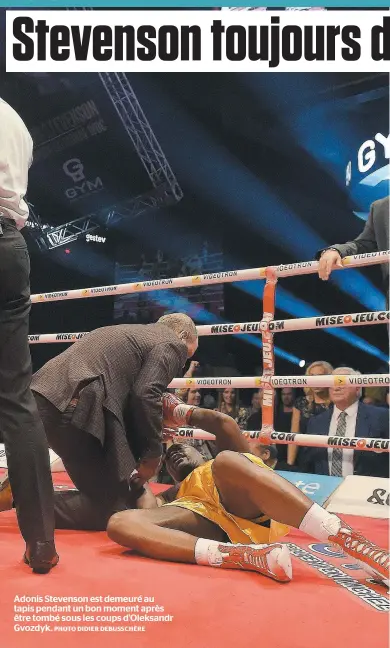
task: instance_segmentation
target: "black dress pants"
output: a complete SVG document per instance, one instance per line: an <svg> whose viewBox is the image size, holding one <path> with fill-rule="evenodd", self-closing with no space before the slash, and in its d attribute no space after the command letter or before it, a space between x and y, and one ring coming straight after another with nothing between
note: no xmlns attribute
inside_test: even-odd
<svg viewBox="0 0 390 648"><path fill-rule="evenodd" d="M30 289L29 282L30 262L26 244L24 238L16 228L15 222L0 215L1 230L0 235L0 424L7 457L9 474L20 530L25 541L52 541L54 536L54 520L53 489L47 441L30 386L32 369L28 338L30 303Z"/></svg>
<svg viewBox="0 0 390 648"><path fill-rule="evenodd" d="M73 491L56 491L54 495L55 525L56 529L72 529L102 531L106 529L108 520L113 513L128 508L136 508L136 500L129 490L128 483L119 480L107 457L106 450L97 438L85 431L76 428L71 421L75 409L71 404L63 414L40 394L34 392L40 415L44 425L50 447L60 456L67 472L77 489Z"/></svg>

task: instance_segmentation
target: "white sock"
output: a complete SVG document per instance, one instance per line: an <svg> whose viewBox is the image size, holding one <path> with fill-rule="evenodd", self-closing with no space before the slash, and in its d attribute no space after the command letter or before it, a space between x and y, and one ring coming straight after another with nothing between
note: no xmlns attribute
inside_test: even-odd
<svg viewBox="0 0 390 648"><path fill-rule="evenodd" d="M340 519L335 515L328 512L316 503L314 503L304 517L299 527L300 530L318 540L325 541L332 535L336 535L342 524Z"/></svg>
<svg viewBox="0 0 390 648"><path fill-rule="evenodd" d="M222 543L217 541L200 538L196 541L195 550L195 559L197 564L199 565L220 566L223 561L223 557L221 553L218 548L221 544L224 546L235 546L231 543Z"/></svg>

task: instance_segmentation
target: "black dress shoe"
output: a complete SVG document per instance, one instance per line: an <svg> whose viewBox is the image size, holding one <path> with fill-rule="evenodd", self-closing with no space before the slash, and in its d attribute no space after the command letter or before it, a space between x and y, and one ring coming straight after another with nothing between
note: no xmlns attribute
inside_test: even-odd
<svg viewBox="0 0 390 648"><path fill-rule="evenodd" d="M45 574L58 564L59 560L59 556L56 552L55 546L53 541L35 541L26 544L26 551L24 555L24 562L30 566L34 573Z"/></svg>

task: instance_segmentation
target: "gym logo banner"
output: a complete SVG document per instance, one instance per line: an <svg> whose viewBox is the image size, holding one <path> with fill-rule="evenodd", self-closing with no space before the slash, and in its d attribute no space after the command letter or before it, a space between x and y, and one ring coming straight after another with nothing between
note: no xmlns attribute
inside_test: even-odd
<svg viewBox="0 0 390 648"><path fill-rule="evenodd" d="M64 193L68 200L71 202L78 200L92 193L95 193L105 188L100 177L98 176L93 179L87 179L84 170L84 165L79 158L72 158L63 163L62 168L66 176L70 177L73 182L73 186L66 188Z"/></svg>

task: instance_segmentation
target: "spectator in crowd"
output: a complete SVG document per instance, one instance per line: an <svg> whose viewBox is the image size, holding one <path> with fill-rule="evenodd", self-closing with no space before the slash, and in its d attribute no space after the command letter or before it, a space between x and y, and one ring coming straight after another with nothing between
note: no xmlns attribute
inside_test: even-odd
<svg viewBox="0 0 390 648"><path fill-rule="evenodd" d="M253 414L258 413L260 409L261 411L262 401L262 389L259 389L252 394L251 402L251 406L249 409L249 417Z"/></svg>
<svg viewBox="0 0 390 648"><path fill-rule="evenodd" d="M200 406L201 400L201 393L199 389L197 388L193 388L195 389L188 389L184 399L183 399L186 404L191 405Z"/></svg>
<svg viewBox="0 0 390 648"><path fill-rule="evenodd" d="M292 415L295 398L295 394L293 388L289 387L281 388L280 399L280 403L275 408L274 428L278 431L285 432L289 432L291 429ZM285 470L287 469L287 461L288 445L280 444L277 449L278 469Z"/></svg>
<svg viewBox="0 0 390 648"><path fill-rule="evenodd" d="M295 397L293 388L287 387L281 390L281 401L280 406L275 406L275 413L274 424L275 430L289 432L291 428L291 422L293 406ZM252 400L252 413L248 418L246 426L246 430L261 430L262 424L262 390L260 389L253 395ZM282 444L274 447L277 454L271 453L271 458L275 460L275 465L277 462L277 469L282 470L289 470L290 468L287 463L287 450L288 446ZM260 407L256 410L257 403Z"/></svg>
<svg viewBox="0 0 390 648"><path fill-rule="evenodd" d="M199 375L200 367L199 362L195 361L191 361L187 370L184 374L182 378L192 378L195 373ZM184 388L179 389L175 390L176 395L184 401L187 402L190 390L192 393L200 390L191 390ZM199 403L187 403L190 404L195 404L199 405ZM195 397L194 393L190 397Z"/></svg>
<svg viewBox="0 0 390 648"><path fill-rule="evenodd" d="M304 396L300 397L295 401L292 413L291 432L305 434L307 431L307 424L310 418L319 414L328 408L330 403L328 388L314 387L312 388L306 388ZM307 369L305 373L307 376L326 375L332 373L333 368L327 361L314 361ZM298 457L298 447L294 445L289 445L287 452L287 461L289 465L295 465Z"/></svg>
<svg viewBox="0 0 390 648"><path fill-rule="evenodd" d="M240 428L245 429L248 418L248 409L240 406L239 394L238 390L231 388L225 388L219 392L218 405L216 409L221 412L230 416L236 421Z"/></svg>
<svg viewBox="0 0 390 648"><path fill-rule="evenodd" d="M338 385L328 389L333 406L321 414L309 420L307 430L309 434L349 437L389 438L388 414L386 410L359 402L361 391L359 387L351 385ZM369 476L388 477L389 473L388 454L337 448L313 448L304 448L302 455L304 468L309 472L321 474L345 477L352 474ZM339 367L333 371L333 374L359 375L359 372L347 367Z"/></svg>
<svg viewBox="0 0 390 648"><path fill-rule="evenodd" d="M262 389L258 389L252 396L251 407L249 411L249 415L246 424L246 430L260 430L262 426Z"/></svg>
<svg viewBox="0 0 390 648"><path fill-rule="evenodd" d="M258 444L259 445L252 446L251 449L252 454L259 457L266 465L273 469L274 469L277 463L278 459L278 450L276 445L272 445Z"/></svg>
<svg viewBox="0 0 390 648"><path fill-rule="evenodd" d="M281 400L279 405L276 409L275 424L275 429L279 431L285 432L289 432L291 429L292 416L295 399L295 393L293 388L289 387L285 387L280 390L280 398Z"/></svg>
<svg viewBox="0 0 390 648"><path fill-rule="evenodd" d="M387 388L379 387L369 387L364 389L363 397L362 402L369 405L375 405L373 406L383 407L387 408L388 406L386 399L388 392Z"/></svg>
<svg viewBox="0 0 390 648"><path fill-rule="evenodd" d="M217 403L215 397L211 394L207 394L204 396L203 403L203 407L204 409L208 409L215 410L216 408Z"/></svg>

